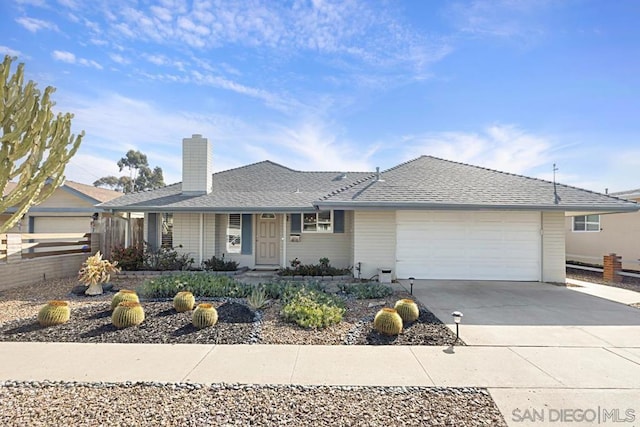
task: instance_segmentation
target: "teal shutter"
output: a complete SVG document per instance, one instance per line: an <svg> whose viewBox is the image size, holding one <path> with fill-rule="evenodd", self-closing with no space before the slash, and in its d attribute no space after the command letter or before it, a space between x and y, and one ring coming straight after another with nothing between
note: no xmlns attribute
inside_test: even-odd
<svg viewBox="0 0 640 427"><path fill-rule="evenodd" d="M147 241L148 245L151 250L158 250L158 228L157 221L158 213L148 213L148 230Z"/></svg>
<svg viewBox="0 0 640 427"><path fill-rule="evenodd" d="M344 233L345 231L345 211L343 210L334 210L333 214L334 226L334 233Z"/></svg>
<svg viewBox="0 0 640 427"><path fill-rule="evenodd" d="M241 254L248 255L252 254L252 244L253 240L252 233L252 214L242 214L241 245Z"/></svg>
<svg viewBox="0 0 640 427"><path fill-rule="evenodd" d="M302 225L301 227L302 219L302 215L298 213L294 213L296 214L291 214L291 229L290 233L297 234L301 233Z"/></svg>

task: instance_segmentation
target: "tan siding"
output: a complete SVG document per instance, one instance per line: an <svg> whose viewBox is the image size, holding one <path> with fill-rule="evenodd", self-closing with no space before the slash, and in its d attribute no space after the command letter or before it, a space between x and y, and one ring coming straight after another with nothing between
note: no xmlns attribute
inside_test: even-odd
<svg viewBox="0 0 640 427"><path fill-rule="evenodd" d="M345 212L345 233L302 233L300 242L287 242L287 251L285 265L290 267L290 261L297 257L304 264L318 264L320 259L324 257L328 258L332 266L339 268L347 268L352 266L353 252L352 248L353 234L353 215L349 212ZM290 220L289 227L288 231L290 231Z"/></svg>
<svg viewBox="0 0 640 427"><path fill-rule="evenodd" d="M190 256L194 258L196 264L201 263L200 254L200 214L194 213L175 213L173 220L173 244L178 252L190 254Z"/></svg>
<svg viewBox="0 0 640 427"><path fill-rule="evenodd" d="M564 224L565 220L563 212L542 212L542 223L543 233L542 237L543 247L542 246L543 264L542 281L564 283L566 277L565 268L565 231Z"/></svg>
<svg viewBox="0 0 640 427"><path fill-rule="evenodd" d="M615 253L622 257L623 269L629 269L640 270L640 264L638 260L640 256L640 212L600 215L600 232L572 232L572 217L566 217L565 222L566 244L566 259L570 260L602 265L604 255Z"/></svg>
<svg viewBox="0 0 640 427"><path fill-rule="evenodd" d="M203 260L209 259L215 254L216 238L216 214L204 214L204 249Z"/></svg>
<svg viewBox="0 0 640 427"><path fill-rule="evenodd" d="M59 188L54 191L52 195L37 206L40 208L63 208L67 209L78 208L88 208L93 207L93 204L89 201L72 194L62 189Z"/></svg>
<svg viewBox="0 0 640 427"><path fill-rule="evenodd" d="M377 272L377 268L393 268L395 271L396 225L396 220L395 211L356 211L354 221L354 264L361 261L361 277L366 278L374 276Z"/></svg>

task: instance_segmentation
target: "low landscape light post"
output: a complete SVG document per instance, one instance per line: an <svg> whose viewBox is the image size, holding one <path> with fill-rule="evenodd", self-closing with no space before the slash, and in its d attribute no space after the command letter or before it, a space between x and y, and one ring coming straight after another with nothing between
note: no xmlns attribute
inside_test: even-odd
<svg viewBox="0 0 640 427"><path fill-rule="evenodd" d="M409 277L410 287L410 294L413 295L413 286L415 278L413 277Z"/></svg>
<svg viewBox="0 0 640 427"><path fill-rule="evenodd" d="M452 314L456 327L456 341L454 342L457 342L459 338L459 325L463 316L463 313L459 311L454 311Z"/></svg>

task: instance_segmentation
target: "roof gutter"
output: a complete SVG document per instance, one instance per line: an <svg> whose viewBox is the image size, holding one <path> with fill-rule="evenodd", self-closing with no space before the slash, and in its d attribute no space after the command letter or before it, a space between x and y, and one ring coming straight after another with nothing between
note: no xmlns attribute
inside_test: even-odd
<svg viewBox="0 0 640 427"><path fill-rule="evenodd" d="M497 205L475 204L454 204L448 203L444 204L424 203L406 203L384 202L339 202L318 201L313 204L319 209L370 210L408 210L417 209L440 210L511 210L534 211L551 211L574 212L613 213L635 212L640 210L640 205L632 202L624 206L608 206L594 207L593 205L585 206L572 206L549 204L551 205Z"/></svg>

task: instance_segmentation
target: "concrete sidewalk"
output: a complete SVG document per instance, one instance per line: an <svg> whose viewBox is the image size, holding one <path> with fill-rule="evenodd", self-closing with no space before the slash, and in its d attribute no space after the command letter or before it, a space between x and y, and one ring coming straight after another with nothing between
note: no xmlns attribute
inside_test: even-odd
<svg viewBox="0 0 640 427"><path fill-rule="evenodd" d="M114 344L2 342L0 346L0 380L48 380L97 382L153 381L166 382L283 384L338 385L380 385L505 388L609 388L637 390L640 397L640 348L509 347L364 346L245 345L149 344Z"/></svg>
<svg viewBox="0 0 640 427"><path fill-rule="evenodd" d="M567 278L565 282L569 285L575 285L567 287L570 289L579 292L627 305L635 303L640 303L640 293L630 290L588 282Z"/></svg>

